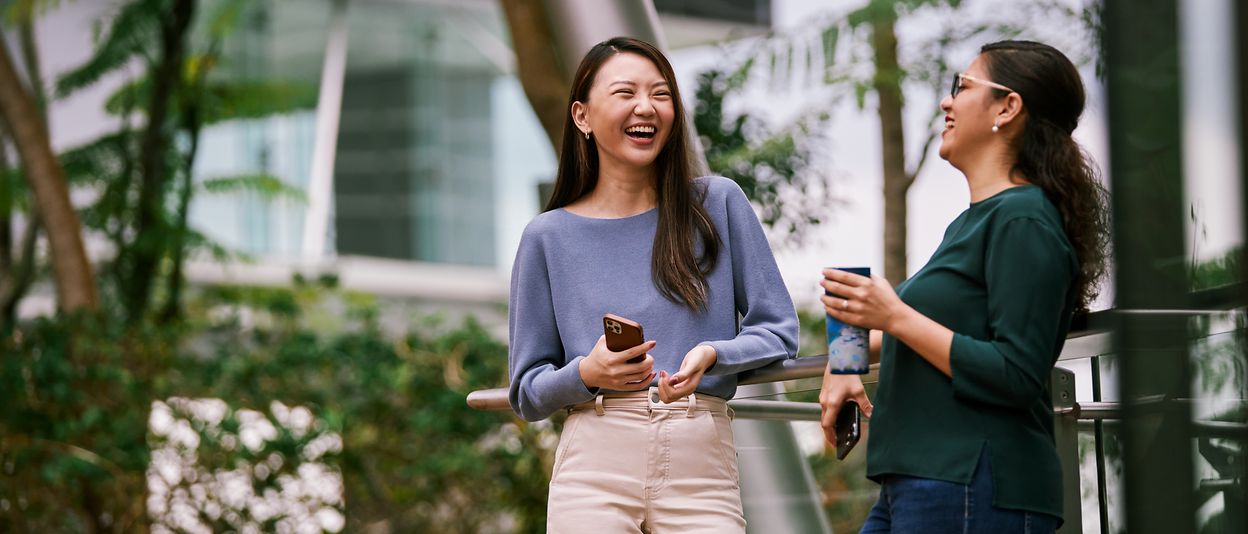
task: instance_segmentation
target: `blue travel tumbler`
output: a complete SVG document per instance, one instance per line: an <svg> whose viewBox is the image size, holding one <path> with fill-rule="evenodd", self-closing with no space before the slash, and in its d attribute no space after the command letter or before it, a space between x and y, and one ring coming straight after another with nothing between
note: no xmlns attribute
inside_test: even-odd
<svg viewBox="0 0 1248 534"><path fill-rule="evenodd" d="M865 374L869 372L869 364L868 349L869 338L867 329L848 325L827 314L826 319L826 336L828 348L829 372L833 374ZM863 276L870 277L870 268L866 267L838 268L832 268L839 270ZM828 292L824 292L830 296L839 297Z"/></svg>

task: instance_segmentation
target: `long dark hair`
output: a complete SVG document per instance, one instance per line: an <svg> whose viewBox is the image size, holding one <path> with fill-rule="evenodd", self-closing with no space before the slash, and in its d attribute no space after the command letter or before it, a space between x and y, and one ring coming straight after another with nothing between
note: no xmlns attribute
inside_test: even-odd
<svg viewBox="0 0 1248 534"><path fill-rule="evenodd" d="M663 54L650 43L627 37L616 37L593 46L577 68L567 105L557 178L551 198L545 207L546 211L566 206L591 192L598 183L599 159L594 137L586 139L576 127L570 112L573 102L587 102L596 74L604 63L617 54L632 53L649 59L658 69L668 85L675 111L671 131L653 164L655 168L658 223L652 251L652 279L660 293L669 300L686 305L696 312L704 309L708 296L706 278L715 266L720 242L717 233L702 203L705 192L694 187L695 168L687 134L684 109L672 67ZM701 238L701 255L695 255L695 231Z"/></svg>
<svg viewBox="0 0 1248 534"><path fill-rule="evenodd" d="M1042 189L1061 215L1065 233L1073 248L1080 265L1080 273L1077 279L1078 307L1085 310L1098 293L1098 282L1105 273L1109 222L1106 191L1098 180L1098 171L1090 157L1072 137L1085 105L1085 93L1079 72L1067 57L1051 46L1031 41L1002 41L985 45L981 49L991 81L1011 88L1021 96L1026 116L1022 133L1016 140L1017 158L1012 171L1023 176ZM995 96L1004 97L1008 92L994 88Z"/></svg>

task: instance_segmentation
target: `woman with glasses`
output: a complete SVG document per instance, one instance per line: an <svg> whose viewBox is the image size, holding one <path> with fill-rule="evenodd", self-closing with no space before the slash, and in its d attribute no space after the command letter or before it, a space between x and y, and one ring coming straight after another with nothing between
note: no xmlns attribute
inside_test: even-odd
<svg viewBox="0 0 1248 534"><path fill-rule="evenodd" d="M617 37L595 45L579 64L569 97L556 183L546 210L526 226L514 263L510 297L510 403L524 420L541 420L563 409L569 412L556 453L548 498L548 533L745 533L736 455L726 402L735 392L738 373L794 356L797 343L797 316L759 221L741 188L728 178L695 176L683 108L672 67L657 47L636 39ZM648 340L625 350L609 350L602 333L607 312L641 323Z"/></svg>
<svg viewBox="0 0 1248 534"><path fill-rule="evenodd" d="M827 313L849 324L872 329L872 353L880 358L879 385L875 394L868 451L868 476L882 485L880 497L862 528L863 533L912 532L1053 532L1062 522L1061 470L1055 447L1049 379L1076 309L1085 309L1097 294L1097 282L1104 272L1107 229L1104 189L1098 183L1095 167L1072 137L1086 101L1081 78L1073 64L1060 51L1038 42L1008 41L985 45L966 71L955 75L950 95L940 102L946 117L938 154L966 176L971 205L948 226L942 242L927 264L894 291L885 279L827 270L822 285L832 296L822 298ZM871 412L859 375L825 374L821 397L826 432L844 400L854 399Z"/></svg>

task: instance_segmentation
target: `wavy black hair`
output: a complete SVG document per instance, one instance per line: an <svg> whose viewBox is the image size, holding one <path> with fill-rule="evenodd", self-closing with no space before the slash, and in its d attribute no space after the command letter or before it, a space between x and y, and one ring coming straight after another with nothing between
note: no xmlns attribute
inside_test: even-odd
<svg viewBox="0 0 1248 534"><path fill-rule="evenodd" d="M1097 166L1072 136L1085 106L1085 90L1078 70L1064 54L1049 45L1028 41L1002 41L984 45L981 50L991 80L1011 88L1021 96L1025 114L1023 131L1015 140L1017 157L1012 170L1042 189L1061 214L1065 234L1073 248L1080 266L1077 284L1079 308L1084 310L1098 296L1100 279L1105 275L1109 226L1106 189L1099 183ZM1004 98L1009 92L993 88L995 97Z"/></svg>

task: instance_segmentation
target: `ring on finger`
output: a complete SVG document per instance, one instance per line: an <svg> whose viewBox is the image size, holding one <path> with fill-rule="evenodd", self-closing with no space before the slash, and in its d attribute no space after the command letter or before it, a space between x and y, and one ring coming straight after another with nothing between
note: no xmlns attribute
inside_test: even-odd
<svg viewBox="0 0 1248 534"><path fill-rule="evenodd" d="M849 300L847 299L843 299L842 302L842 306L841 306L843 310L847 310L849 306Z"/></svg>

